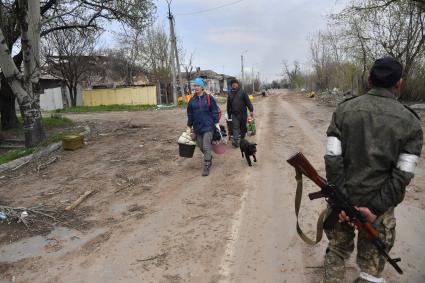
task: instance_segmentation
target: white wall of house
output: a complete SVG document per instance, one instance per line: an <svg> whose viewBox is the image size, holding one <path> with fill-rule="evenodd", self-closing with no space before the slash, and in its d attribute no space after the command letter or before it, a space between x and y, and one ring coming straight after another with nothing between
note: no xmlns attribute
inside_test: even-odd
<svg viewBox="0 0 425 283"><path fill-rule="evenodd" d="M58 109L63 109L64 104L63 102L62 95L62 91L61 87L57 87L57 88L46 89L43 91L45 92L40 94L40 106L42 110L47 111L52 111Z"/></svg>
<svg viewBox="0 0 425 283"><path fill-rule="evenodd" d="M214 93L220 93L220 89L219 80L215 79L206 79L206 85L207 83L206 89Z"/></svg>
<svg viewBox="0 0 425 283"><path fill-rule="evenodd" d="M220 87L220 81L217 79L205 79L204 81L206 85L206 86L205 90L214 93L221 93L222 91L227 91L227 83L225 80L224 83L223 90ZM194 80L192 80L191 83L192 93L194 90Z"/></svg>

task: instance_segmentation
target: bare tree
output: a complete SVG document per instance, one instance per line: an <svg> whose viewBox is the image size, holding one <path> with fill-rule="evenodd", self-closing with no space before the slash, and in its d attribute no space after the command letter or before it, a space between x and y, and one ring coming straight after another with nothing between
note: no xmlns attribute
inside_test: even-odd
<svg viewBox="0 0 425 283"><path fill-rule="evenodd" d="M40 10L41 21L38 26L41 38L52 32L60 30L78 29L82 31L87 29L96 30L100 30L106 21L118 21L126 25L146 25L151 24L152 14L156 8L152 0L123 0L119 1L107 0L45 0L43 1L34 1L41 5ZM7 48L11 51L14 46L20 48L18 41L21 35L21 29L19 23L21 7L23 3L17 0L0 0L0 25ZM2 85L0 90L1 118L3 128L12 128L17 126L14 100L15 94L2 77ZM22 63L23 57L23 52L21 48L21 52L14 56L15 65L19 69ZM23 1L26 2L35 2L33 1Z"/></svg>
<svg viewBox="0 0 425 283"><path fill-rule="evenodd" d="M61 30L52 32L47 36L46 41L45 55L47 64L47 71L52 75L64 80L68 89L72 107L77 105L78 84L86 77L96 64L95 59L94 52L96 36L93 32L82 32L70 29L71 30Z"/></svg>
<svg viewBox="0 0 425 283"><path fill-rule="evenodd" d="M375 1L370 1L367 3L362 3L358 4L354 3L351 7L351 9L354 9L358 11L369 10L380 9L388 7L395 4L401 0L373 0ZM417 5L418 9L422 12L425 12L425 1L423 0L410 0L411 3Z"/></svg>
<svg viewBox="0 0 425 283"><path fill-rule="evenodd" d="M283 72L284 75L288 80L291 88L295 88L299 85L296 84L298 83L297 81L300 70L299 62L298 61L294 61L293 64L293 68L291 69L288 64L286 60L283 60L282 64L284 69Z"/></svg>
<svg viewBox="0 0 425 283"><path fill-rule="evenodd" d="M358 54L357 59L362 65L362 72L363 84L366 84L367 71L371 64L375 59L384 55L390 55L399 60L404 66L403 78L406 83L403 89L403 95L410 95L409 81L413 78L413 69L418 67L419 58L425 57L425 14L416 1L402 0L391 2L364 0L357 0L354 4L338 14L333 16L336 26L342 30L341 35L345 40L344 44L347 52L354 54Z"/></svg>
<svg viewBox="0 0 425 283"><path fill-rule="evenodd" d="M106 57L104 63L104 67L101 71L104 78L112 79L115 82L119 82L123 84L130 85L134 85L134 76L146 73L144 68L140 65L138 61L131 60L132 56L127 53L128 49L122 47L121 48L107 49L97 53L101 54Z"/></svg>
<svg viewBox="0 0 425 283"><path fill-rule="evenodd" d="M191 82L192 76L194 72L193 71L194 65L193 67L193 63L194 51L190 56L187 64L183 64L184 70L185 70L185 74L187 82L187 87L189 94L191 91Z"/></svg>
<svg viewBox="0 0 425 283"><path fill-rule="evenodd" d="M144 42L142 54L142 60L146 63L146 67L150 74L161 90L161 85L166 91L166 99L165 103L168 103L171 98L172 93L171 84L170 62L169 45L169 39L163 27L161 26L153 26L145 32L143 42ZM162 101L160 97L158 97L158 101ZM160 91L158 91L158 96L160 95Z"/></svg>
<svg viewBox="0 0 425 283"><path fill-rule="evenodd" d="M0 31L0 66L7 81L10 87L17 98L20 105L24 120L24 125L25 143L27 147L31 147L37 144L43 140L45 136L41 121L41 113L39 103L39 72L40 62L39 58L40 34L40 1L31 1L19 0L17 4L18 6L18 22L20 27L21 43L23 54L23 72L19 71L11 56L11 50L9 49L2 31Z"/></svg>

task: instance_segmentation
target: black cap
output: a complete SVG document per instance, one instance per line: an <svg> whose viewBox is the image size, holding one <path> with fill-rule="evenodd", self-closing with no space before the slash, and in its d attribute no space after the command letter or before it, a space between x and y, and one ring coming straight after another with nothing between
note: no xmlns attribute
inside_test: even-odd
<svg viewBox="0 0 425 283"><path fill-rule="evenodd" d="M235 83L239 84L239 81L236 79L234 78L230 80L230 85L234 84Z"/></svg>
<svg viewBox="0 0 425 283"><path fill-rule="evenodd" d="M393 58L388 56L389 57L384 57L376 60L370 72L370 78L373 85L377 87L389 88L395 86L397 82L401 79L403 68L400 62Z"/></svg>

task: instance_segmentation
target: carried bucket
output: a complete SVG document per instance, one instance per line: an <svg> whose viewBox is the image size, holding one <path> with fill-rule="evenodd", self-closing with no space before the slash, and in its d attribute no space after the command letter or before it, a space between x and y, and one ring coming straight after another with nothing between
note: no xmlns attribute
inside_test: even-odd
<svg viewBox="0 0 425 283"><path fill-rule="evenodd" d="M184 144L179 143L179 155L182 157L188 158L192 158L193 157L196 145L192 145Z"/></svg>
<svg viewBox="0 0 425 283"><path fill-rule="evenodd" d="M226 144L222 142L217 142L219 143L214 143L212 144L212 148L213 152L220 155L225 153L226 148L227 146Z"/></svg>

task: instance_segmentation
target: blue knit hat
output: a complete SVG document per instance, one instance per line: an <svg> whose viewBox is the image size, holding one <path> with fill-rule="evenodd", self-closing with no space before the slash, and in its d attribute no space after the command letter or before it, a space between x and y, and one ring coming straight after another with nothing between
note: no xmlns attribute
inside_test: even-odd
<svg viewBox="0 0 425 283"><path fill-rule="evenodd" d="M202 78L199 77L194 80L194 85L198 85L199 86L203 89L205 88L205 84Z"/></svg>

